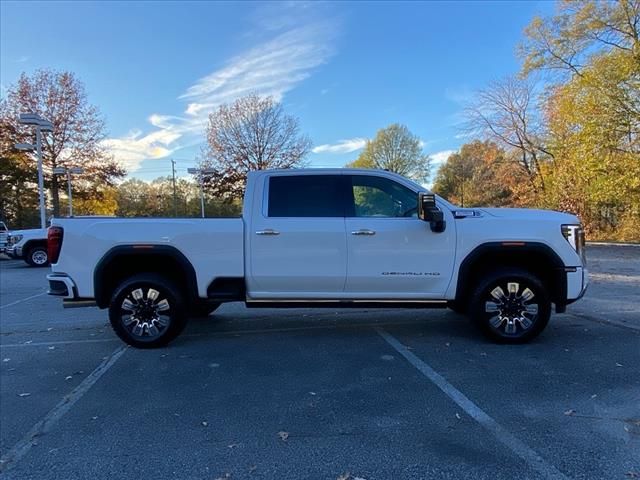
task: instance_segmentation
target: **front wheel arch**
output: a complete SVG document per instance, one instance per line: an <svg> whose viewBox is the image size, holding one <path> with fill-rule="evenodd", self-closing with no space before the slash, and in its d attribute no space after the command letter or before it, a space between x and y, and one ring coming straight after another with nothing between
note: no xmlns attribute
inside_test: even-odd
<svg viewBox="0 0 640 480"><path fill-rule="evenodd" d="M567 275L563 261L551 247L543 243L522 241L524 242L511 242L507 245L502 242L490 242L481 244L473 249L462 261L458 270L455 298L455 302L461 305L469 304L472 296L478 284L494 271L501 269L515 268L525 270L538 277L545 286L552 301L557 305L565 305L567 300Z"/></svg>

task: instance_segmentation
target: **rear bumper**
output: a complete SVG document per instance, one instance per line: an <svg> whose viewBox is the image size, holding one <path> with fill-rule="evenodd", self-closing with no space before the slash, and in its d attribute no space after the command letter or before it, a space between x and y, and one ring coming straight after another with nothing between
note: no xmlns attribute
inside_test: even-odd
<svg viewBox="0 0 640 480"><path fill-rule="evenodd" d="M47 275L47 279L49 283L49 288L47 293L50 295L63 297L65 299L74 299L78 297L76 287L72 279L66 275L62 274L54 274L56 273Z"/></svg>
<svg viewBox="0 0 640 480"><path fill-rule="evenodd" d="M76 285L70 277L65 274L58 274L54 273L46 276L49 283L49 288L47 292L50 295L61 297L63 300L63 307L68 308L91 307L96 306L95 300L91 298L83 298L79 297Z"/></svg>

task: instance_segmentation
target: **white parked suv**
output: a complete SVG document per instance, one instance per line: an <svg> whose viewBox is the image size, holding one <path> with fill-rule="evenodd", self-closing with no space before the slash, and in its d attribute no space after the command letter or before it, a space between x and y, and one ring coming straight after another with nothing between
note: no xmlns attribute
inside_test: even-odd
<svg viewBox="0 0 640 480"><path fill-rule="evenodd" d="M49 265L47 245L47 228L43 229L37 229L15 230L10 232L8 239L7 255L15 259L22 259L29 265L33 267L45 267Z"/></svg>
<svg viewBox="0 0 640 480"><path fill-rule="evenodd" d="M406 178L386 171L346 169L308 170L255 171L248 176L242 217L221 219L83 218L54 219L49 230L49 248L52 272L49 276L50 294L62 296L68 306L93 305L108 309L113 330L128 344L145 348L166 345L182 331L189 315L210 313L223 302L242 301L249 307L448 307L468 315L484 334L499 342L523 343L537 336L547 326L553 306L559 313L584 294L588 279L585 266L583 229L575 216L559 212L521 209L458 208Z"/></svg>

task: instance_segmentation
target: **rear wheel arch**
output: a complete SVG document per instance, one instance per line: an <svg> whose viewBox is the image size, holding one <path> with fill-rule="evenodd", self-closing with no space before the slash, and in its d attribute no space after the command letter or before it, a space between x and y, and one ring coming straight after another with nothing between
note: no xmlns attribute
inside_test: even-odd
<svg viewBox="0 0 640 480"><path fill-rule="evenodd" d="M460 266L458 274L455 302L458 305L467 305L476 287L486 276L499 269L513 267L525 270L540 279L550 295L552 301L558 306L566 303L567 294L566 273L564 264L561 259L548 245L537 242L511 242L506 245L501 242L492 242L478 246L464 258Z"/></svg>
<svg viewBox="0 0 640 480"><path fill-rule="evenodd" d="M155 274L160 275L175 283L182 291L187 302L197 301L198 297L197 280L195 270L190 261L176 247L164 245L121 245L111 248L99 261L94 271L94 295L97 305L101 308L108 307L112 294L124 280L135 275L144 274Z"/></svg>

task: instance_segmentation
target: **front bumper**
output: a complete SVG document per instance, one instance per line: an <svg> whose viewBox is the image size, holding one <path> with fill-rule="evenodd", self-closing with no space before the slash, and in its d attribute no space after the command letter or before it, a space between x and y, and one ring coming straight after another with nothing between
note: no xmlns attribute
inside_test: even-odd
<svg viewBox="0 0 640 480"><path fill-rule="evenodd" d="M11 246L6 248L5 254L11 258L15 259L18 258L17 253L16 255L16 250L15 246Z"/></svg>
<svg viewBox="0 0 640 480"><path fill-rule="evenodd" d="M567 272L567 300L574 301L580 299L585 293L589 283L588 270L582 267L576 267L574 271Z"/></svg>

